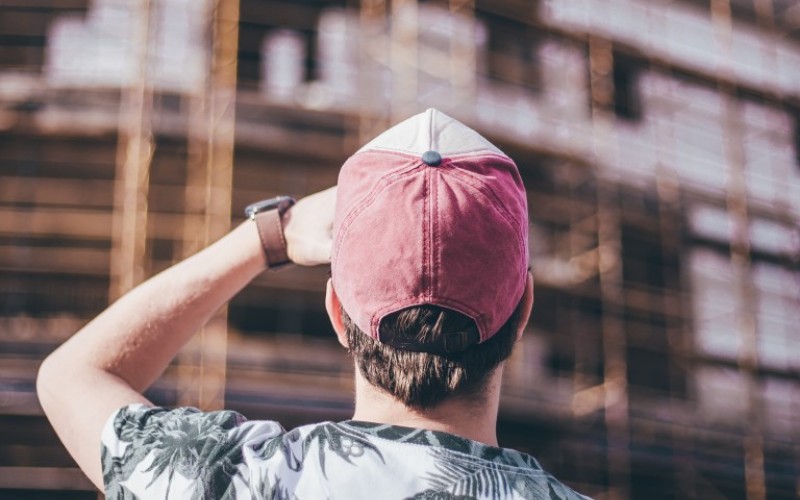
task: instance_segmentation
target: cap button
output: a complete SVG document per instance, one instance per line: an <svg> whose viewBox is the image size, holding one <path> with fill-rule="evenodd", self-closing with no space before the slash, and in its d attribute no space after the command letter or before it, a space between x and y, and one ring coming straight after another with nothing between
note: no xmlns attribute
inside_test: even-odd
<svg viewBox="0 0 800 500"><path fill-rule="evenodd" d="M438 152L433 150L429 150L424 153L421 158L424 163L430 166L438 166L442 161L442 157Z"/></svg>

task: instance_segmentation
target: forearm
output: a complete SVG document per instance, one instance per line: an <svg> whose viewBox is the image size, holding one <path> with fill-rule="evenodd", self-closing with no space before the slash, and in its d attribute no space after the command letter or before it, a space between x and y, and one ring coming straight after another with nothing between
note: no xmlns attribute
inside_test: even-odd
<svg viewBox="0 0 800 500"><path fill-rule="evenodd" d="M213 314L264 269L265 263L257 233L249 222L240 226L209 247L143 283L123 297L77 333L49 357L64 367L94 367L113 374L129 384L136 391L143 391L161 374L170 361L191 336L211 318Z"/></svg>
<svg viewBox="0 0 800 500"><path fill-rule="evenodd" d="M103 487L99 451L99 431L110 414L119 407L133 403L149 403L141 394L163 371L178 351L214 313L265 268L263 252L255 227L248 221L206 249L145 282L120 299L51 354L41 366L37 383L37 389L42 407L60 438L80 466L99 489Z"/></svg>

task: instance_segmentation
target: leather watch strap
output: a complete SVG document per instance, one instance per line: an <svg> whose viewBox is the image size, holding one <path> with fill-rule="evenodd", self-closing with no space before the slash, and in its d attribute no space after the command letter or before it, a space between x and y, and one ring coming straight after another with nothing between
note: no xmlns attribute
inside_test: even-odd
<svg viewBox="0 0 800 500"><path fill-rule="evenodd" d="M256 224L257 228L266 257L268 268L273 269L283 266L291 262L287 254L286 242L284 236L280 211L276 209L256 214L253 219Z"/></svg>

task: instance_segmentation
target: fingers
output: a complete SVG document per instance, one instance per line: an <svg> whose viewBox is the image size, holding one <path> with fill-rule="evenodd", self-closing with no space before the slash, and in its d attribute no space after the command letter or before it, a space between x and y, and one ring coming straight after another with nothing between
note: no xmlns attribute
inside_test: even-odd
<svg viewBox="0 0 800 500"><path fill-rule="evenodd" d="M287 253L290 259L297 264L311 266L330 262L330 256L332 244L332 235L336 196L336 186L300 199L283 217L284 233L287 244Z"/></svg>
<svg viewBox="0 0 800 500"><path fill-rule="evenodd" d="M289 252L289 256L293 262L300 265L311 266L329 263L332 244L330 238L325 242L319 242L307 241L295 246L296 252Z"/></svg>

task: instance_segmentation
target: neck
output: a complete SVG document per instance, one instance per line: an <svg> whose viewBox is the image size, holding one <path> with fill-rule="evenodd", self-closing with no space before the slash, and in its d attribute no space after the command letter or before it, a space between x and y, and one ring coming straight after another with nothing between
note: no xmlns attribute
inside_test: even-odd
<svg viewBox="0 0 800 500"><path fill-rule="evenodd" d="M383 391L377 388L364 379L358 369L355 370L355 385L356 391L354 420L389 424L445 432L493 446L498 446L496 430L502 372L502 364L490 376L481 403L463 398L452 398L442 402L432 409L426 410L410 408Z"/></svg>

